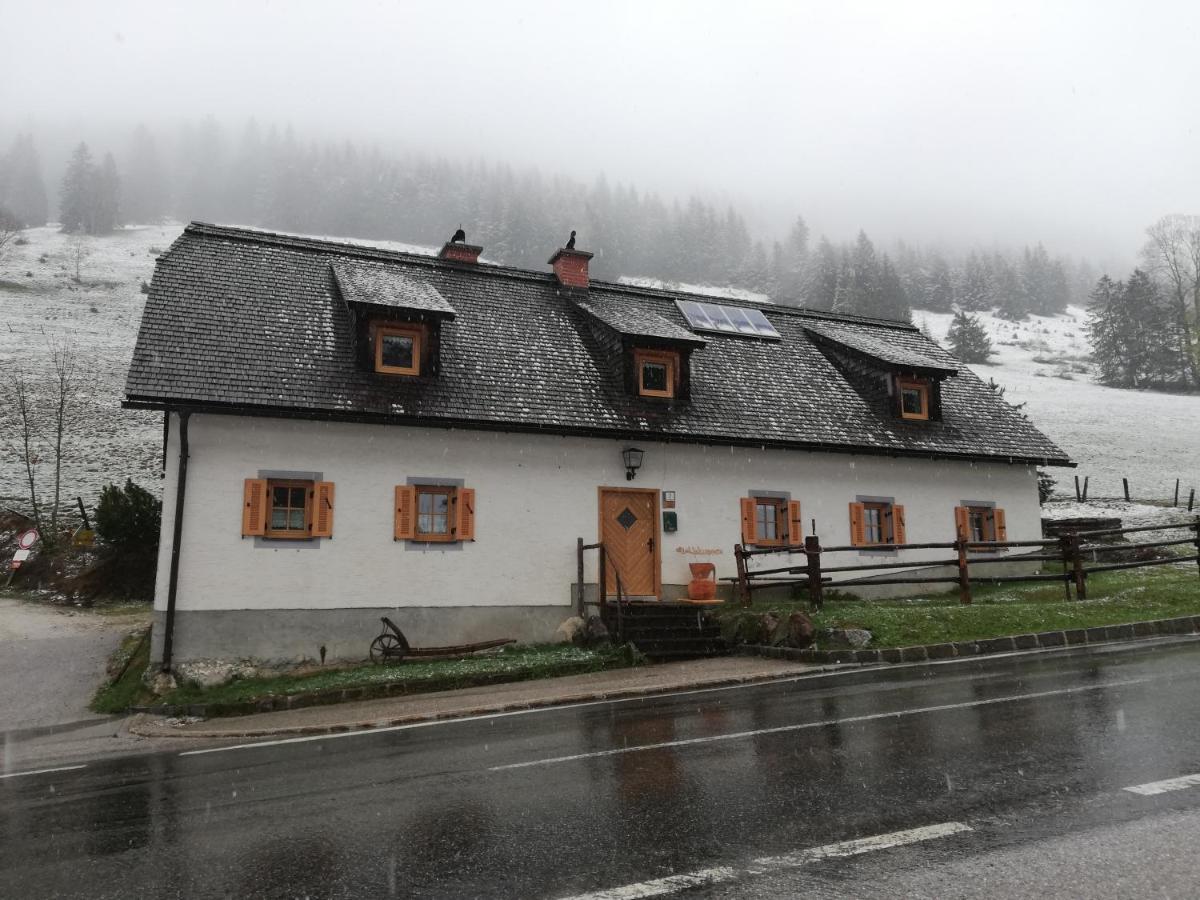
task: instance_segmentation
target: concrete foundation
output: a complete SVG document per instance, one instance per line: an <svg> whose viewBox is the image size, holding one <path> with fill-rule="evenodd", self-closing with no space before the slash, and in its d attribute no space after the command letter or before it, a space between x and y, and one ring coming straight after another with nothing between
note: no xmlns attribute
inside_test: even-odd
<svg viewBox="0 0 1200 900"><path fill-rule="evenodd" d="M383 630L379 617L388 616L403 632L413 646L437 646L512 637L522 642L550 642L559 624L574 613L570 605L506 607L436 607L321 609L285 609L176 611L174 662L202 659L249 659L266 664L319 660L321 645L326 647L326 661L353 661L367 658L370 642ZM165 613L156 610L151 651L153 661L161 661Z"/></svg>

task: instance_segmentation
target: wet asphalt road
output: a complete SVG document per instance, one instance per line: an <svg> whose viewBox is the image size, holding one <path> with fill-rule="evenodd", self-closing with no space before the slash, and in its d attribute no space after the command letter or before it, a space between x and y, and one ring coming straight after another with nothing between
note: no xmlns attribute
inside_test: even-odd
<svg viewBox="0 0 1200 900"><path fill-rule="evenodd" d="M687 881L692 896L1133 896L1141 890L1114 892L1114 869L1150 862L1146 875L1168 880L1155 890L1170 897L1200 894L1200 863L1190 859L1200 827L1200 785L1146 797L1122 788L1200 772L1200 641L1185 641L884 669L736 688L182 755L177 752L92 762L82 769L0 779L0 897L174 897L569 896L715 868L715 885ZM950 822L958 833L845 858L759 866L757 859Z"/></svg>

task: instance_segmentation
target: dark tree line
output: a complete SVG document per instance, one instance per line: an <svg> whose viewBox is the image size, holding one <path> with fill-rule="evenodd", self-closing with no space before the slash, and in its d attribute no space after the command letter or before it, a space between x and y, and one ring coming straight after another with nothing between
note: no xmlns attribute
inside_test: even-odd
<svg viewBox="0 0 1200 900"><path fill-rule="evenodd" d="M1142 269L1135 269L1126 281L1114 281L1107 275L1101 277L1092 293L1088 329L1099 382L1116 387L1175 389L1186 388L1190 382L1190 363L1186 338L1166 296L1152 277Z"/></svg>
<svg viewBox="0 0 1200 900"><path fill-rule="evenodd" d="M146 127L139 125L115 160L108 154L99 166L79 147L62 182L60 216L64 229L98 233L119 224L198 219L308 233L434 244L462 223L470 241L484 245L485 258L521 267L540 268L572 228L579 231L580 245L596 253L592 269L598 277L645 276L675 282L738 286L765 293L780 302L892 319L906 319L912 306L936 311L997 309L1015 319L1032 312L1051 314L1083 300L1096 275L1087 266L1051 258L1040 244L1014 256L992 251L949 254L902 244L879 250L864 231L844 245L813 234L800 216L781 240L764 240L752 234L740 212L694 197L678 202L600 177L589 185L568 177L484 162L453 162L439 157L394 153L347 143L303 141L289 128L262 127L252 119L235 137L210 118L186 125L165 148ZM0 205L17 203L16 190L43 197L41 206L21 199L31 225L46 222L45 192L31 137L19 138L0 177Z"/></svg>

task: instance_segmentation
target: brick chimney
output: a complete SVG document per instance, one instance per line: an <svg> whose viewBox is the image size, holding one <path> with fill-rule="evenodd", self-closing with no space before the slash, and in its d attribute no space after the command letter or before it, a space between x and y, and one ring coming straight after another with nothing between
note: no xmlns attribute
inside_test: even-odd
<svg viewBox="0 0 1200 900"><path fill-rule="evenodd" d="M438 255L440 259L453 262L469 264L477 264L483 247L459 242L447 242L442 248Z"/></svg>
<svg viewBox="0 0 1200 900"><path fill-rule="evenodd" d="M559 248L549 261L560 284L569 288L587 289L589 285L589 276L588 272L589 260L594 257L592 253L573 249Z"/></svg>

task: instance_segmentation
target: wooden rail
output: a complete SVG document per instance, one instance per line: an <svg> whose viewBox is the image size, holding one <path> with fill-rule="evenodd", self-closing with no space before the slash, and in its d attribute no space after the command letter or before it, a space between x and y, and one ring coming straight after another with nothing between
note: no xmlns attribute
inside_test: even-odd
<svg viewBox="0 0 1200 900"><path fill-rule="evenodd" d="M1061 582L1069 601L1073 585L1076 599L1086 599L1088 574L1177 563L1197 562L1200 571L1200 515L1194 522L1176 523L1064 533L1060 537L1029 541L977 542L962 534L953 542L822 547L817 536L806 537L804 546L749 548L739 544L734 547L737 575L735 580L742 605L750 606L755 590L788 586L806 588L811 606L821 608L825 588L880 585L958 584L961 604L972 603L972 583ZM829 566L822 563L824 554L865 551L951 550L955 557L916 561L875 562ZM1196 554L1162 556L1126 562L1086 565L1085 554L1095 562L1101 553L1158 548L1193 545ZM1007 562L1035 562L1061 562L1063 572L1020 575L988 575L971 570L978 566ZM1180 529L1192 532L1187 537L1114 544L1083 543L1085 538L1170 531ZM788 565L755 569L750 566L755 557L777 554L801 555L804 560ZM956 567L955 575L907 576L900 569ZM1020 555L969 555L1017 548L1035 548L1043 552ZM828 576L832 573L852 576L836 582ZM855 576L854 574L879 571L897 574ZM772 577L782 575L803 577L796 578Z"/></svg>

